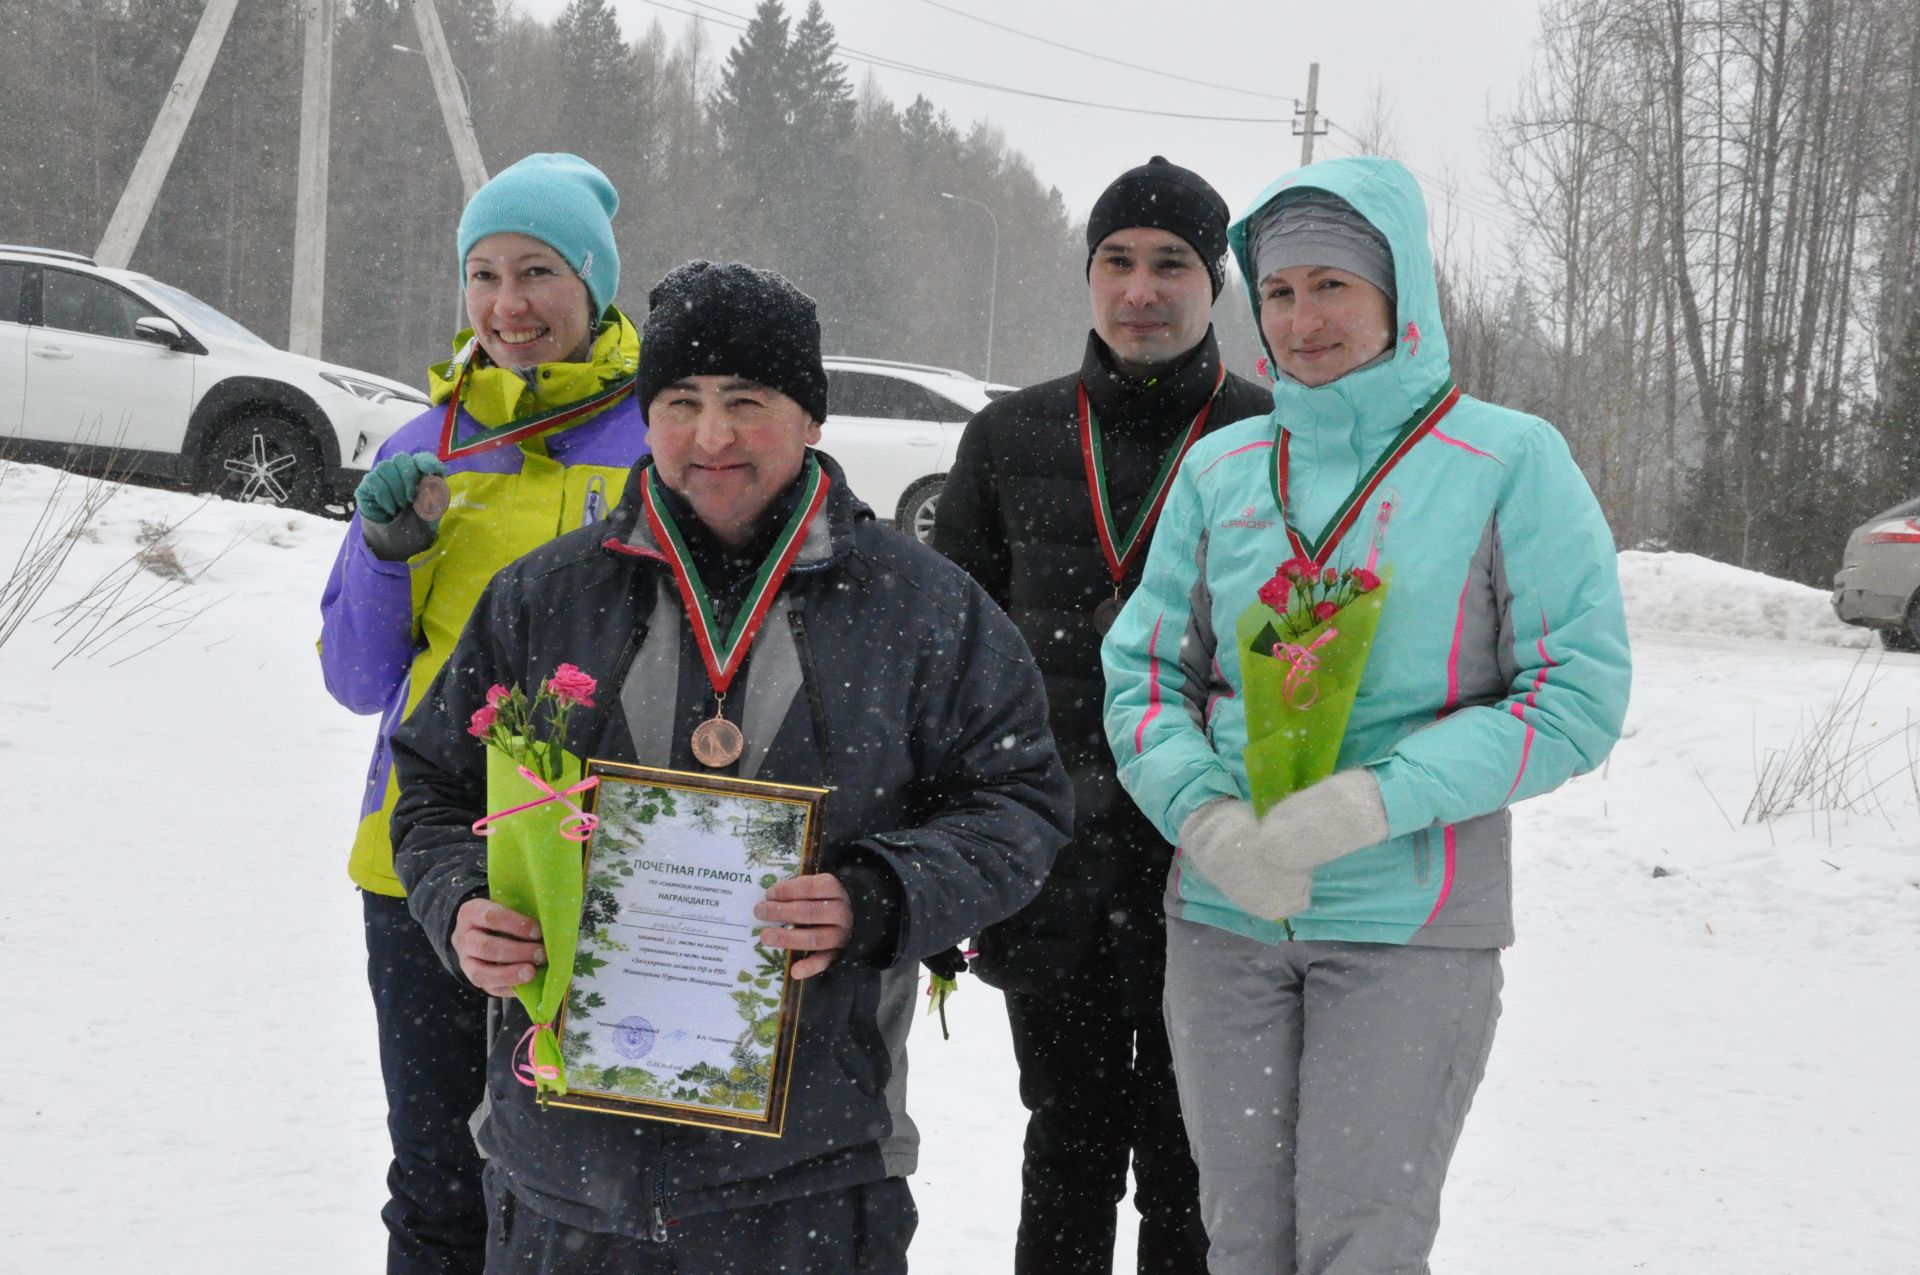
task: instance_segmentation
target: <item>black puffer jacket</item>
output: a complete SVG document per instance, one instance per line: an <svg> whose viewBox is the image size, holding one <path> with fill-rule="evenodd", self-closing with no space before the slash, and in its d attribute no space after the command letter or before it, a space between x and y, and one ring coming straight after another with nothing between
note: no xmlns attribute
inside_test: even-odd
<svg viewBox="0 0 1920 1275"><path fill-rule="evenodd" d="M920 961L1003 917L1032 899L1071 823L1070 787L1053 751L1039 675L1015 628L975 584L938 554L877 523L824 455L833 485L727 699L748 740L740 772L771 781L828 786L823 870L878 868L897 882L898 926L883 948L894 961ZM489 586L441 677L394 739L401 791L393 823L397 867L413 911L452 970L451 929L459 904L485 888L485 848L470 830L485 801L484 749L465 731L489 684L532 686L565 660L598 679L597 709L574 711L567 747L583 756L699 770L688 748L692 723L711 711L712 696L669 570L638 509L642 461L611 518L560 538L503 570ZM510 1029L497 1039L489 1063L490 1112L480 1139L521 1199L559 1221L584 1229L647 1236L657 1215L669 1218L875 1181L884 1176L876 1141L887 1133L888 1046L874 1020L882 970L867 962L844 958L805 985L787 1128L780 1139L712 1132L574 1111L540 1110L512 1075L512 1046L525 1016L509 1001Z"/></svg>
<svg viewBox="0 0 1920 1275"><path fill-rule="evenodd" d="M1116 373L1098 336L1090 331L1081 372L1012 393L983 408L969 424L938 505L934 545L973 576L1018 624L1044 675L1053 732L1074 784L1076 820L1072 842L1062 850L1038 901L983 934L976 971L989 983L1018 992L1055 990L1089 959L1116 961L1130 985L1151 989L1158 979L1131 977L1142 961L1157 969L1162 957L1161 895L1171 850L1118 785L1102 721L1103 683L1093 611L1114 589L1098 540L1079 439L1077 386L1084 381L1101 432L1109 497L1120 536L1130 526L1175 438L1183 434L1213 392L1221 362L1212 330L1181 366L1148 385ZM1272 410L1267 389L1229 373L1220 384L1206 422L1207 431ZM1123 594L1135 587L1146 555L1143 547L1121 585Z"/></svg>

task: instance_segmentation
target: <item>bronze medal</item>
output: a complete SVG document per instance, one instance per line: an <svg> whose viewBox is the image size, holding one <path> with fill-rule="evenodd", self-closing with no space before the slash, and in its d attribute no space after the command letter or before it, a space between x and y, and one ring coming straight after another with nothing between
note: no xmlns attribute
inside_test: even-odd
<svg viewBox="0 0 1920 1275"><path fill-rule="evenodd" d="M665 508L656 491L657 470L650 468L645 472L640 501L650 527L672 569L692 634L716 697L715 715L697 726L690 737L691 750L699 763L715 770L736 763L744 752L744 737L739 727L724 717L721 705L802 544L806 528L825 502L831 481L810 453L804 463L805 487L799 504L792 513L768 557L762 563L730 631L723 643L711 600L669 510Z"/></svg>
<svg viewBox="0 0 1920 1275"><path fill-rule="evenodd" d="M421 478L412 501L412 510L425 522L436 522L445 516L451 504L450 489L445 477L430 474Z"/></svg>
<svg viewBox="0 0 1920 1275"><path fill-rule="evenodd" d="M1094 609L1092 622L1095 630L1100 636L1105 637L1116 622L1124 605L1123 599L1116 595L1102 600Z"/></svg>
<svg viewBox="0 0 1920 1275"><path fill-rule="evenodd" d="M738 727L724 717L718 716L701 723L694 731L691 740L692 753L701 764L714 769L726 767L738 761L744 750L744 738Z"/></svg>

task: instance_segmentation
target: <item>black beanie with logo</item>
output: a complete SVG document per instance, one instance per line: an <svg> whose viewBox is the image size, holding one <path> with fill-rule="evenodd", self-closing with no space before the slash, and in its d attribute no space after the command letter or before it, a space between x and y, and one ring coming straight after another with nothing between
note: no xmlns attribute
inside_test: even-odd
<svg viewBox="0 0 1920 1275"><path fill-rule="evenodd" d="M677 380L700 375L736 376L778 390L797 402L817 423L827 418L828 385L821 354L821 333L814 301L780 274L744 264L691 260L672 270L649 292L649 311L642 329L636 392L644 414L660 390Z"/></svg>
<svg viewBox="0 0 1920 1275"><path fill-rule="evenodd" d="M1115 231L1135 227L1148 227L1163 230L1184 239L1204 261L1216 299L1223 285L1229 214L1225 201L1207 181L1194 172L1156 155L1145 164L1129 170L1113 181L1097 200L1087 222L1088 272L1100 243Z"/></svg>

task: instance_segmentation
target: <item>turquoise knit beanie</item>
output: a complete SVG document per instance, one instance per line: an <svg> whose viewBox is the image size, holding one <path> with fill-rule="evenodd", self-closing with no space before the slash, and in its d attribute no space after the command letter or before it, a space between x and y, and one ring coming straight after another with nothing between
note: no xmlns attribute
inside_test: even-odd
<svg viewBox="0 0 1920 1275"><path fill-rule="evenodd" d="M588 161L569 153L537 153L528 156L498 173L472 197L462 214L457 231L459 273L464 281L466 257L478 241L494 233L519 233L534 237L554 249L586 284L596 320L613 301L619 281L620 265L610 222L620 203L617 192L605 174Z"/></svg>

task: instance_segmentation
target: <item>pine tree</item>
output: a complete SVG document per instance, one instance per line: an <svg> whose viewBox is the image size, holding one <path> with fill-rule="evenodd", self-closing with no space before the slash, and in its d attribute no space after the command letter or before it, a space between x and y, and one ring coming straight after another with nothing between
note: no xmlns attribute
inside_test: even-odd
<svg viewBox="0 0 1920 1275"><path fill-rule="evenodd" d="M618 130L615 126L619 96L626 83L629 54L609 0L571 0L553 28L560 46L563 66L562 121L565 132L587 139L578 149L598 152Z"/></svg>
<svg viewBox="0 0 1920 1275"><path fill-rule="evenodd" d="M826 20L820 0L811 0L803 19L795 30L789 50L792 83L795 93L792 114L796 145L809 148L843 143L852 136L856 104L843 67L834 57L837 48L835 28Z"/></svg>
<svg viewBox="0 0 1920 1275"><path fill-rule="evenodd" d="M719 87L709 105L722 139L723 150L749 190L762 200L786 173L783 161L795 97L788 19L780 0L762 0L740 41L729 51Z"/></svg>

